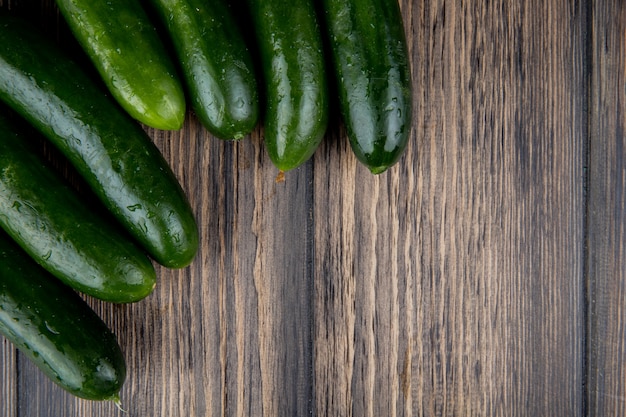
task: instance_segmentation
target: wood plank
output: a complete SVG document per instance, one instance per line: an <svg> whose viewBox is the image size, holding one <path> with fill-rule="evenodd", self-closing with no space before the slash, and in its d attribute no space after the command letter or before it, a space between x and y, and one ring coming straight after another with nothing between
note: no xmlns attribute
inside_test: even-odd
<svg viewBox="0 0 626 417"><path fill-rule="evenodd" d="M584 14L579 5L568 2L462 2L442 1L402 2L412 55L415 90L415 130L407 156L397 167L378 177L371 177L351 156L342 131L336 131L315 162L315 233L316 319L315 332L316 410L319 415L352 416L410 415L540 415L577 416L582 414L583 302L583 176L584 125L583 100Z"/></svg>
<svg viewBox="0 0 626 417"><path fill-rule="evenodd" d="M17 417L17 400L18 392L15 382L17 379L17 354L16 349L7 339L0 335L0 396L3 400L0 404L0 415L8 417Z"/></svg>
<svg viewBox="0 0 626 417"><path fill-rule="evenodd" d="M626 261L626 152L625 147L626 113L626 5L620 1L598 1L593 4L592 19L591 65L592 69L590 110L591 118L590 126L589 209L588 297L589 301L588 377L587 382L589 416L626 415Z"/></svg>
<svg viewBox="0 0 626 417"><path fill-rule="evenodd" d="M158 386L173 387L167 396L153 399L172 415L307 415L310 410L312 357L311 345L312 302L309 265L312 254L309 227L310 186L311 164L288 174L282 184L275 181L278 172L269 161L262 143L262 130L240 143L223 142L209 136L191 119L183 132L195 132L191 137L173 138L162 132L153 132L153 136L173 165L177 167L179 178L188 191L193 206L199 208L198 216L203 244L199 258L182 277L167 278L172 273L163 269L164 279L178 284L162 289L161 295L170 299L159 302L171 310L171 320L179 321L169 332L153 342L189 339L184 348L166 347L156 352L150 352L151 357L162 358L164 369L155 368L154 373L165 380ZM144 402L147 407L141 415L154 414L154 404ZM141 395L162 395L159 389ZM141 367L141 360L133 365Z"/></svg>

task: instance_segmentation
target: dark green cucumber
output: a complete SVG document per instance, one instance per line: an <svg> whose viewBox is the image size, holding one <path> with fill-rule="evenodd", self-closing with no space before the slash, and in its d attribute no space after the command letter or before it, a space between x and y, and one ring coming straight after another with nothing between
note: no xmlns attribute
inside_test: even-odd
<svg viewBox="0 0 626 417"><path fill-rule="evenodd" d="M375 174L381 173L397 162L405 150L412 124L412 99L410 66L403 23L398 0L323 0L323 4L329 43L331 47L339 96L340 108L352 148L357 158Z"/></svg>
<svg viewBox="0 0 626 417"><path fill-rule="evenodd" d="M225 0L149 0L161 19L170 36L184 75L188 92L195 114L209 132L221 139L241 139L255 128L258 120L258 97L256 76L251 54Z"/></svg>
<svg viewBox="0 0 626 417"><path fill-rule="evenodd" d="M248 0L251 20L255 30L265 82L266 94L266 112L264 116L265 145L272 161L280 170L287 171L296 168L308 160L318 147L326 131L329 116L328 103L328 90L322 40L314 6L311 0L290 1L280 0Z"/></svg>
<svg viewBox="0 0 626 417"><path fill-rule="evenodd" d="M198 249L198 230L192 210L180 185L161 153L140 125L104 94L87 74L54 44L24 21L5 16L0 21L0 97L34 126L63 153L106 207L143 246L156 261L167 267L184 267L192 261Z"/></svg>
<svg viewBox="0 0 626 417"><path fill-rule="evenodd" d="M155 128L169 130L180 129L184 121L186 108L185 96L174 65L159 37L154 26L137 0L111 0L103 1L81 0L56 0L57 5L74 36L90 58L111 93L125 110L138 121Z"/></svg>
<svg viewBox="0 0 626 417"><path fill-rule="evenodd" d="M124 357L114 335L107 326L78 294L43 270L0 229L0 333L10 341L54 382L69 392L79 397L92 400L110 400L119 402L119 392L125 380L126 368Z"/></svg>
<svg viewBox="0 0 626 417"><path fill-rule="evenodd" d="M39 264L52 274L76 290L100 299L113 302L133 302L144 298L152 292L156 282L156 273L150 260L116 224L112 225L94 212L58 174L47 166L31 145L34 140L21 130L4 115L0 113L0 226Z"/></svg>

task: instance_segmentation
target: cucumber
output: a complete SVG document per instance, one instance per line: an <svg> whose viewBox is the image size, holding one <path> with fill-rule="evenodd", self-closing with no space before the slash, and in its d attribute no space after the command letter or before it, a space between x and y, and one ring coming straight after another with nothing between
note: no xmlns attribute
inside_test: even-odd
<svg viewBox="0 0 626 417"><path fill-rule="evenodd" d="M134 118L150 127L167 130L180 129L184 121L186 108L184 92L173 63L147 14L137 0L112 0L102 1L80 0L55 0L58 8L78 42L89 57L111 93L123 108Z"/></svg>
<svg viewBox="0 0 626 417"><path fill-rule="evenodd" d="M0 333L11 342L49 378L64 389L78 397L93 400L111 400L119 403L119 392L125 380L126 368L124 357L115 336L106 325L80 296L41 268L0 229Z"/></svg>
<svg viewBox="0 0 626 417"><path fill-rule="evenodd" d="M402 17L397 0L322 0L327 37L332 51L332 60L339 97L339 106L346 128L352 149L358 160L374 174L380 174L396 163L404 152L410 134L412 122L412 98L410 66Z"/></svg>
<svg viewBox="0 0 626 417"><path fill-rule="evenodd" d="M328 89L322 40L314 6L310 0L293 1L275 0L248 0L251 21L256 35L266 91L266 111L264 117L265 146L274 165L282 171L287 171L298 167L308 160L318 147L326 131L329 116L328 105Z"/></svg>
<svg viewBox="0 0 626 417"><path fill-rule="evenodd" d="M193 109L199 120L210 133L221 139L240 139L248 134L256 127L259 113L256 75L251 53L248 49L241 32L228 5L222 0L207 1L203 0L150 0L151 5L169 34L180 63Z"/></svg>
<svg viewBox="0 0 626 417"><path fill-rule="evenodd" d="M123 303L141 300L151 293L156 284L156 273L150 260L116 224L112 225L92 210L66 182L35 153L34 140L4 115L0 113L0 226L39 264L49 272L73 288L86 294L106 301ZM2 106L3 114L8 110Z"/></svg>
<svg viewBox="0 0 626 417"><path fill-rule="evenodd" d="M46 39L43 34L20 19L5 16L0 18L0 98L38 129L69 161L105 206L137 240L157 262L167 267L185 267L192 261L198 249L198 230L192 210L180 185L161 153L141 126L126 113L94 83L79 66L60 50L58 45Z"/></svg>

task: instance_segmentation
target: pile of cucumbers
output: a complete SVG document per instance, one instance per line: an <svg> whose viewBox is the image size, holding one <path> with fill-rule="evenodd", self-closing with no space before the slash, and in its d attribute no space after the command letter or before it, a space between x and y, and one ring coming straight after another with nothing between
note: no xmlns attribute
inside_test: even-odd
<svg viewBox="0 0 626 417"><path fill-rule="evenodd" d="M187 197L161 153L143 128L180 130L190 107L207 131L222 140L239 140L249 135L260 123L269 159L282 172L297 168L309 160L324 138L334 101L340 111L355 157L376 175L395 164L404 152L411 129L412 99L409 58L398 0L245 0L241 3L229 0L55 0L58 9L92 66L87 69L24 19L7 12L0 14L0 332L37 364L47 376L71 393L85 399L119 401L119 392L126 376L125 362L116 338L78 293L113 303L136 303L151 294L157 282L153 261L168 268L184 268L192 262L199 248L198 227ZM72 186L42 152L42 143L50 146L73 168L88 191Z"/></svg>

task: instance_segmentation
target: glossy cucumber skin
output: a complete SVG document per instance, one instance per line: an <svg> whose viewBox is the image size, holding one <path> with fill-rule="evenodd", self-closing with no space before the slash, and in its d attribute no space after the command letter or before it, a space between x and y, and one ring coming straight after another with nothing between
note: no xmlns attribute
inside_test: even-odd
<svg viewBox="0 0 626 417"><path fill-rule="evenodd" d="M197 117L209 132L221 139L241 139L255 128L258 121L259 112L256 74L251 54L248 49L240 29L237 25L230 9L224 0L207 1L203 0L150 0L150 4L156 11L168 32L180 62L193 109Z"/></svg>
<svg viewBox="0 0 626 417"><path fill-rule="evenodd" d="M56 0L57 5L76 39L90 58L111 93L125 110L134 118L147 125L158 129L171 130L180 129L184 121L186 109L185 95L175 67L148 16L137 0L109 0L105 1L83 0Z"/></svg>
<svg viewBox="0 0 626 417"><path fill-rule="evenodd" d="M126 368L124 357L114 335L107 326L78 294L43 270L0 229L0 332L34 363L54 382L76 396L92 400L119 400L119 392L125 380Z"/></svg>
<svg viewBox="0 0 626 417"><path fill-rule="evenodd" d="M340 109L348 134L352 148L357 158L375 174L381 173L396 163L405 150L412 126L412 99L410 66L402 17L397 0L322 0L328 37L331 48L339 96Z"/></svg>
<svg viewBox="0 0 626 417"><path fill-rule="evenodd" d="M177 268L187 266L194 258L198 249L198 230L193 212L179 183L160 152L140 125L117 106L115 102L106 96L78 66L26 22L5 16L0 19L0 98L32 124L53 144L61 151L107 208L137 240L157 262L167 267Z"/></svg>
<svg viewBox="0 0 626 417"><path fill-rule="evenodd" d="M71 287L86 294L106 301L122 303L139 301L152 293L156 283L156 273L150 260L140 248L116 225L112 225L97 214L80 199L77 193L58 176L29 145L33 138L29 137L4 115L0 114L0 226L39 264L50 273Z"/></svg>
<svg viewBox="0 0 626 417"><path fill-rule="evenodd" d="M298 167L308 160L318 147L326 131L329 116L328 103L328 89L322 39L313 3L309 0L294 1L274 0L248 0L251 19L256 33L266 91L266 111L264 117L265 146L274 165L282 171L287 171Z"/></svg>

